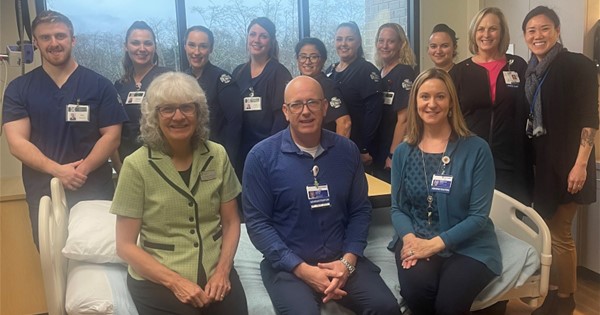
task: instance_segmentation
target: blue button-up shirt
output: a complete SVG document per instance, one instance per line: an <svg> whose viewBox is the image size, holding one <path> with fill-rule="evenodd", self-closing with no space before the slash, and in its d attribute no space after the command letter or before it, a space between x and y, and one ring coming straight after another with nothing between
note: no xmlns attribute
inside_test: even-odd
<svg viewBox="0 0 600 315"><path fill-rule="evenodd" d="M303 261L310 264L334 260L349 252L362 257L366 243L371 214L371 205L368 199L368 188L358 149L352 141L323 129L320 143L324 151L315 158L299 149L292 139L288 128L258 143L249 153L245 164L243 176L243 207L248 233L254 245L276 269L291 271ZM307 186L314 185L313 169L315 165L319 169L316 179L319 185L328 185L330 200L330 207L311 209L307 192Z"/></svg>

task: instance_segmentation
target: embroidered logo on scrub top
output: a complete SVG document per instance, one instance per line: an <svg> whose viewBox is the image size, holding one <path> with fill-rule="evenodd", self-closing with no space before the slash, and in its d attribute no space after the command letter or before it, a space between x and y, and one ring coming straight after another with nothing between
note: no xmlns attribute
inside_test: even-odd
<svg viewBox="0 0 600 315"><path fill-rule="evenodd" d="M222 74L220 77L220 81L223 83L227 84L231 82L231 76L227 74Z"/></svg>
<svg viewBox="0 0 600 315"><path fill-rule="evenodd" d="M408 91L412 88L413 82L409 79L405 79L402 83L402 88Z"/></svg>
<svg viewBox="0 0 600 315"><path fill-rule="evenodd" d="M380 78L379 74L378 74L375 72L371 72L370 77L374 82L379 82Z"/></svg>
<svg viewBox="0 0 600 315"><path fill-rule="evenodd" d="M340 107L341 107L341 101L340 99L336 97L332 97L330 101L330 105L331 107L336 109Z"/></svg>

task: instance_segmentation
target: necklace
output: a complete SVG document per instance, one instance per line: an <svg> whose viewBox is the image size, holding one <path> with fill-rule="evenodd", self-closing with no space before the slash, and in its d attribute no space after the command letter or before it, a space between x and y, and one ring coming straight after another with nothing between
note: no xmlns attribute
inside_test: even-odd
<svg viewBox="0 0 600 315"><path fill-rule="evenodd" d="M432 207L433 199L433 195L432 191L430 191L428 182L428 178L424 159L424 155L423 151L419 148L421 156L425 185L427 193L427 197L426 199L428 204L426 209L427 213L427 217L428 225L432 225L432 221L433 205ZM438 167L438 172L441 167L441 175L444 175L446 165L450 162L450 158L446 155L447 143L441 158L440 163ZM435 175L435 171L433 175L431 176Z"/></svg>

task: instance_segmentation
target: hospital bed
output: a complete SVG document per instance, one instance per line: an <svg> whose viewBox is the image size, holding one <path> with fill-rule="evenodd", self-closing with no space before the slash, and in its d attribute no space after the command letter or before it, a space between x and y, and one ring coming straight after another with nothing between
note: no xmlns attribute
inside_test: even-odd
<svg viewBox="0 0 600 315"><path fill-rule="evenodd" d="M76 314L137 314L126 286L127 269L124 264L116 255L114 243L114 228L115 216L109 213L110 201L87 201L79 203L68 212L63 187L58 179L51 179L51 197L45 196L41 199L39 216L40 252L49 315ZM488 285L473 304L473 310L487 307L497 301L516 298L526 299L530 305L537 306L547 291L551 257L550 250L550 234L544 222L532 208L526 207L497 190L494 196L491 216L495 224L503 258L504 273ZM267 293L262 284L259 267L262 256L250 242L243 223L241 237L234 263L246 293L250 314L261 315L275 314ZM393 253L386 248L394 232L390 220L389 208L374 209L365 255L381 268L381 276L397 298L403 311L404 304L399 294L400 290ZM353 314L336 303L328 303L323 307L322 314Z"/></svg>

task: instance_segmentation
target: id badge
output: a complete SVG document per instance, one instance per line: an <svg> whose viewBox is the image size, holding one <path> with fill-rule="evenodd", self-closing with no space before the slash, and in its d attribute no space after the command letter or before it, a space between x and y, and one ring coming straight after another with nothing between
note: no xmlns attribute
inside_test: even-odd
<svg viewBox="0 0 600 315"><path fill-rule="evenodd" d="M205 181L212 180L216 178L216 172L213 170L209 170L207 171L202 171L200 174L201 181Z"/></svg>
<svg viewBox="0 0 600 315"><path fill-rule="evenodd" d="M125 104L128 105L137 105L141 104L145 95L145 91L132 91L128 93L128 96Z"/></svg>
<svg viewBox="0 0 600 315"><path fill-rule="evenodd" d="M310 185L306 186L307 197L311 207L311 209L315 209L319 208L328 207L330 206L330 198L329 194L328 185L320 185L316 186L314 185Z"/></svg>
<svg viewBox="0 0 600 315"><path fill-rule="evenodd" d="M433 192L449 193L452 185L453 176L449 175L436 175L434 174L432 178L431 189Z"/></svg>
<svg viewBox="0 0 600 315"><path fill-rule="evenodd" d="M90 120L90 110L88 105L72 104L68 104L66 107L66 121L71 122L89 122Z"/></svg>
<svg viewBox="0 0 600 315"><path fill-rule="evenodd" d="M510 87L518 87L520 80L518 73L514 71L503 71L503 74L506 85Z"/></svg>
<svg viewBox="0 0 600 315"><path fill-rule="evenodd" d="M261 97L245 97L244 100L244 111L259 111L262 109L261 102Z"/></svg>
<svg viewBox="0 0 600 315"><path fill-rule="evenodd" d="M384 105L392 105L395 93L394 92L390 92L386 91L387 92L383 92L383 95Z"/></svg>

